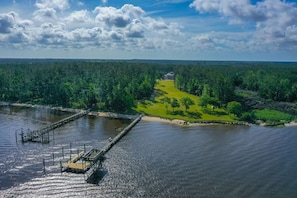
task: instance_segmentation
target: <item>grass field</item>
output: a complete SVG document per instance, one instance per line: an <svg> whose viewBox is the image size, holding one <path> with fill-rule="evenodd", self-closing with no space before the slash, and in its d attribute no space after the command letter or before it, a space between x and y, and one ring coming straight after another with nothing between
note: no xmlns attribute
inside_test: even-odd
<svg viewBox="0 0 297 198"><path fill-rule="evenodd" d="M254 110L254 113L257 119L266 122L286 121L291 121L293 117L292 115L284 113L279 111L267 109L262 109L264 110Z"/></svg>
<svg viewBox="0 0 297 198"><path fill-rule="evenodd" d="M213 121L220 122L234 122L235 120L227 114L225 110L219 108L215 108L214 111L210 108L210 106L203 110L202 107L198 106L199 97L183 92L174 87L174 81L170 80L159 80L155 88L155 95L153 100L147 100L137 105L136 111L143 113L146 115L153 116L170 119L179 119L190 122L209 122ZM183 97L188 97L192 99L195 104L191 106L188 111L185 111L185 107L182 106L178 108L172 109L171 105L165 103L161 103L161 98L168 97L172 99L175 98L178 100Z"/></svg>

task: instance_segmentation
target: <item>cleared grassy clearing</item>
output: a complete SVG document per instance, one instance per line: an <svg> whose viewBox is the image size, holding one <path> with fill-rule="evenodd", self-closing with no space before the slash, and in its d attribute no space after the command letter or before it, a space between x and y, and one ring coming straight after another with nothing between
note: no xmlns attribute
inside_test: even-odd
<svg viewBox="0 0 297 198"><path fill-rule="evenodd" d="M206 109L202 109L199 105L198 107L199 97L183 92L174 87L174 81L168 80L159 80L155 88L156 89L155 94L153 101L149 100L143 101L142 103L138 103L136 111L143 113L147 115L170 119L179 119L190 122L209 122L213 121L220 122L232 122L236 121L226 113L225 109L215 108L213 111L209 105ZM186 111L184 106L180 106L179 108L172 108L170 104L165 103L160 100L165 97L167 97L172 99L175 98L179 100L183 97L188 97L192 99L195 104L193 105Z"/></svg>

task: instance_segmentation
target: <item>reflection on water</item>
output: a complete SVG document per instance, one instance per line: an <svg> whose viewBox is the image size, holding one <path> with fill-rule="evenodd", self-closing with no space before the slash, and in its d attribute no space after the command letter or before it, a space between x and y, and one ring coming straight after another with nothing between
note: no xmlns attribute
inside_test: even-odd
<svg viewBox="0 0 297 198"><path fill-rule="evenodd" d="M109 137L114 137L123 126L128 125L127 121L94 117L84 117L55 130L54 134L55 140L47 144L25 143L15 142L15 130L21 128L29 128L34 129L61 119L68 115L57 115L46 110L32 109L14 109L0 107L0 196L9 197L49 197L53 196L64 197L202 197L297 197L297 154L297 140L296 127L274 128L230 126L179 127L162 123L141 121L115 146L107 153L102 170L92 178L92 182L86 183L84 174L65 173L61 174L59 168L59 161L69 159L70 142L72 146L72 154L76 153L78 149L83 151L84 143L87 148L100 147L107 143ZM46 163L46 173L43 173L43 158ZM63 158L62 147L65 153Z"/></svg>

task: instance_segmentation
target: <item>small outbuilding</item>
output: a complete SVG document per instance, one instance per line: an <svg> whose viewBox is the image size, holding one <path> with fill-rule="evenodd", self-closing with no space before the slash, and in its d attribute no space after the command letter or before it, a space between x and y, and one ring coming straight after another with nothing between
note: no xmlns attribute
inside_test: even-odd
<svg viewBox="0 0 297 198"><path fill-rule="evenodd" d="M170 72L166 74L163 76L164 81L165 80L174 80L175 75L174 72Z"/></svg>

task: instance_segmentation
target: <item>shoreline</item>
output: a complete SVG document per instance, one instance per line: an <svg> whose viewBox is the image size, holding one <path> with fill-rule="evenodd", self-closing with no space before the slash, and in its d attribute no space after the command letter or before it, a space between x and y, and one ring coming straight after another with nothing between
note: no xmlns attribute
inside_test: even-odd
<svg viewBox="0 0 297 198"><path fill-rule="evenodd" d="M297 126L297 122L291 121L293 122L287 123L285 123L284 126L287 127L296 127Z"/></svg>
<svg viewBox="0 0 297 198"><path fill-rule="evenodd" d="M153 116L143 115L141 120L146 121L154 122L158 122L176 125L181 126L204 126L225 125L235 125L248 126L252 126L255 125L250 123L244 122L231 122L209 121L203 121L195 123L191 123L183 120L178 119L174 119L172 120L164 118ZM83 110L81 109L75 109L71 108L57 107L42 105L27 104L21 103L13 103L0 101L0 106L13 106L17 107L38 108L46 108L52 110L56 110L64 112L77 113ZM125 114L110 112L101 112L93 111L88 113L88 116L93 116L110 118L121 119L130 119L130 120L134 119L139 115L133 115ZM297 122L292 121L288 123L286 123L282 126L286 127L295 127L297 126ZM258 126L265 126L265 124L262 124Z"/></svg>
<svg viewBox="0 0 297 198"><path fill-rule="evenodd" d="M251 126L252 124L244 122L232 122L208 121L204 121L195 123L191 123L183 120L178 119L174 119L172 120L164 118L151 116L146 116L146 115L142 117L142 120L152 122L158 122L165 123L182 126L190 126L188 127L197 126L211 126L218 125L216 126L223 125L238 125L247 126Z"/></svg>

